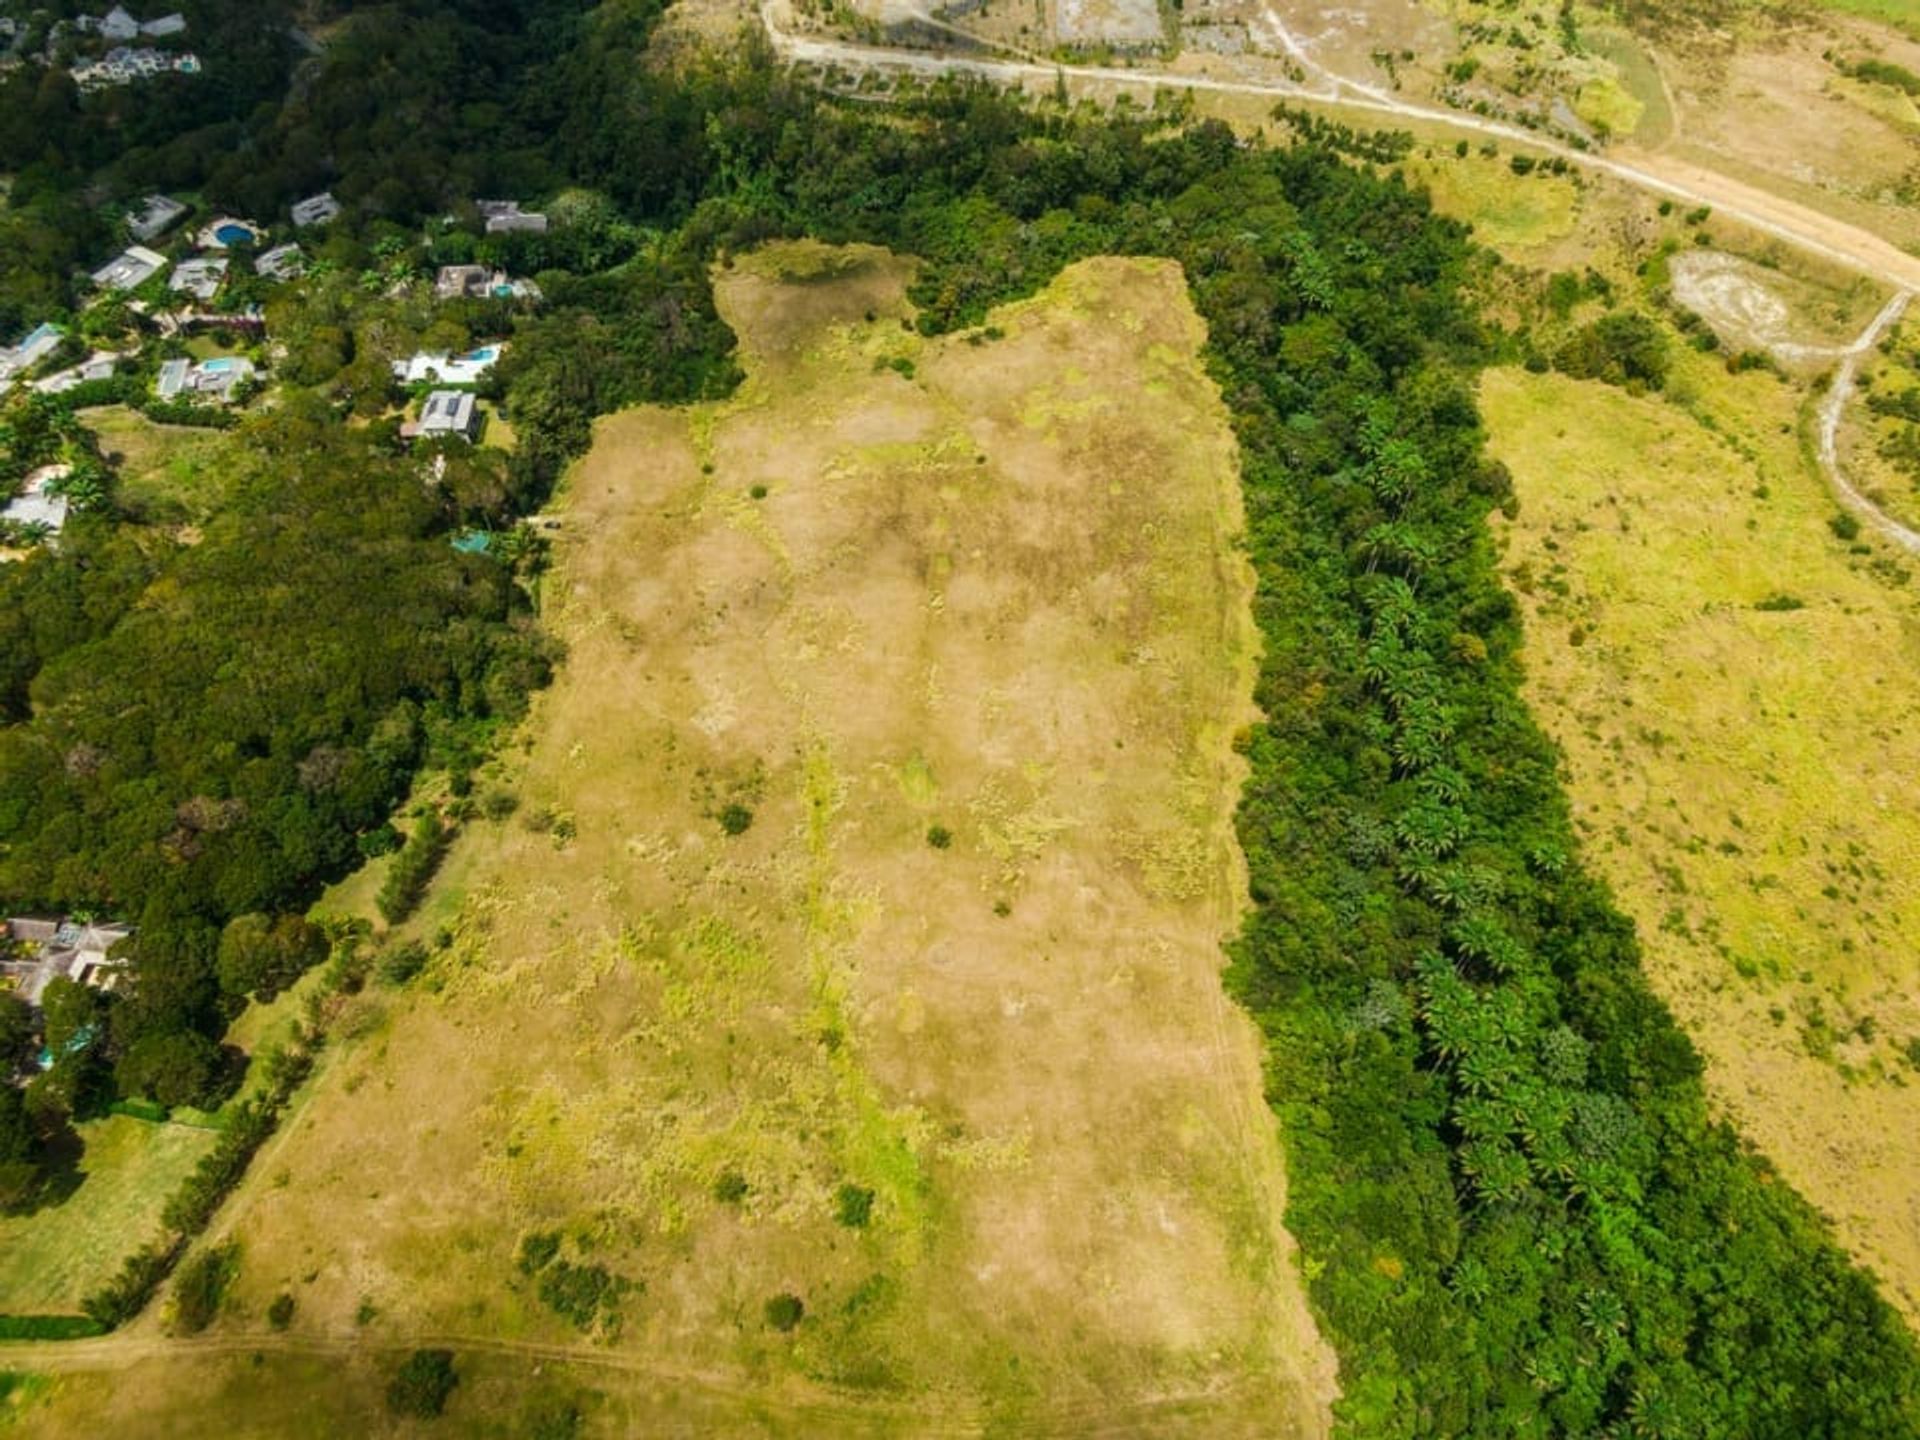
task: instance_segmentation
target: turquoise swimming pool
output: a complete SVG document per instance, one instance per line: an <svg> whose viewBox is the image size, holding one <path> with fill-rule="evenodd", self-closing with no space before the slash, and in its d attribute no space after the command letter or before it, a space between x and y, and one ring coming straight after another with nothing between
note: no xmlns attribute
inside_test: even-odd
<svg viewBox="0 0 1920 1440"><path fill-rule="evenodd" d="M257 239L257 233L249 227L241 224L229 222L216 227L214 234L216 240L223 245L229 246L250 243Z"/></svg>

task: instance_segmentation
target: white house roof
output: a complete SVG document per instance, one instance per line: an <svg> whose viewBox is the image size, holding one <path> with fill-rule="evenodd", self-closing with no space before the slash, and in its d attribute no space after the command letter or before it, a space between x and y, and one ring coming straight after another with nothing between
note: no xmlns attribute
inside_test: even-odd
<svg viewBox="0 0 1920 1440"><path fill-rule="evenodd" d="M136 288L164 268L167 262L162 255L136 244L93 273L91 277L95 284L108 288L127 290Z"/></svg>
<svg viewBox="0 0 1920 1440"><path fill-rule="evenodd" d="M471 432L475 416L475 398L470 392L437 391L430 393L422 410L417 433L428 435L457 433L466 434Z"/></svg>
<svg viewBox="0 0 1920 1440"><path fill-rule="evenodd" d="M290 207L291 216L296 226L305 227L323 224L338 216L341 210L340 204L330 192L323 192L300 200Z"/></svg>

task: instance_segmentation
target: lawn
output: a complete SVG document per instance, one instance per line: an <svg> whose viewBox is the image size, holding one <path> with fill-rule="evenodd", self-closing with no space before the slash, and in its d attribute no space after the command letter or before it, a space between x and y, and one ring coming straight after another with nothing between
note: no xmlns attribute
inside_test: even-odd
<svg viewBox="0 0 1920 1440"><path fill-rule="evenodd" d="M77 1313L82 1298L113 1276L126 1256L158 1232L162 1206L216 1138L212 1131L175 1124L155 1124L125 1116L111 1116L78 1126L85 1148L78 1168L79 1185L61 1202L28 1215L0 1217L0 1313Z"/></svg>
<svg viewBox="0 0 1920 1440"><path fill-rule="evenodd" d="M1493 370L1482 384L1492 452L1514 472L1519 519L1498 526L1527 622L1528 697L1568 755L1571 801L1591 859L1639 926L1651 976L1708 1058L1712 1091L1801 1192L1835 1218L1843 1240L1882 1275L1896 1304L1920 1314L1920 1242L1908 1220L1920 1173L1920 1095L1908 1049L1920 1028L1920 815L1907 800L1920 765L1920 716L1911 699L1920 650L1920 612L1904 566L1843 544L1827 525L1835 506L1806 460L1797 424L1804 393L1762 373L1731 379L1717 362L1688 354L1676 385L1690 407L1555 376Z"/></svg>
<svg viewBox="0 0 1920 1440"><path fill-rule="evenodd" d="M1236 927L1245 888L1230 819L1241 773L1229 739L1249 714L1253 641L1233 445L1179 270L1160 262L1090 261L975 334L929 341L903 325L908 263L879 252L797 245L739 258L717 281L750 378L728 403L612 416L556 501L567 518L548 595L569 659L488 785L513 789L519 813L467 827L411 932L452 939L411 987L360 996L310 1100L228 1211L244 1256L226 1332L243 1343L277 1293L296 1296L295 1337L357 1336L369 1352L427 1333L590 1346L654 1374L654 1396L688 1396L694 1374L778 1430L834 1395L868 1417L1074 1430L1180 1424L1282 1436L1319 1430L1332 1384L1281 1221L1284 1177L1252 1030L1220 988L1221 940ZM613 1307L563 1320L515 1258L529 1232L558 1234L561 1258L631 1282ZM210 1360L156 1389L155 1406L202 1404L225 1383ZM804 1305L788 1330L766 1308L783 1294Z"/></svg>
<svg viewBox="0 0 1920 1440"><path fill-rule="evenodd" d="M229 478L224 462L234 443L227 433L205 428L161 425L122 405L83 411L83 420L98 438L103 453L118 457L118 499L135 513L157 523L199 522L223 507Z"/></svg>

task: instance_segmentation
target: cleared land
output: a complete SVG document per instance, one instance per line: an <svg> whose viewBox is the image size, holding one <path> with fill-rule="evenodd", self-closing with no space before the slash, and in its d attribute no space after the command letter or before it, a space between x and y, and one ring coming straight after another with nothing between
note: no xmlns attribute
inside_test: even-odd
<svg viewBox="0 0 1920 1440"><path fill-rule="evenodd" d="M109 1116L77 1127L85 1148L72 1177L75 1186L60 1202L24 1215L0 1216L0 1314L76 1314L84 1297L112 1277L127 1254L154 1237L165 1202L217 1138L212 1131L178 1124L155 1124L126 1116Z"/></svg>
<svg viewBox="0 0 1920 1440"><path fill-rule="evenodd" d="M1482 398L1494 452L1512 468L1521 504L1517 522L1500 527L1528 623L1529 699L1568 754L1570 795L1592 859L1638 924L1652 978L1706 1056L1713 1094L1792 1183L1836 1220L1842 1240L1883 1277L1889 1296L1911 1316L1920 1315L1920 1093L1913 1082L1920 1028L1920 817L1907 801L1920 760L1920 716L1912 702L1920 619L1898 567L1874 552L1851 552L1826 525L1834 507L1801 448L1794 391L1762 373L1731 379L1714 362L1687 356L1679 385L1692 410L1592 384L1501 369L1485 376Z"/></svg>
<svg viewBox="0 0 1920 1440"><path fill-rule="evenodd" d="M928 343L903 326L908 264L877 251L788 245L742 260L719 281L751 378L724 406L615 416L570 480L554 617L572 652L510 776L522 813L463 839L420 926L453 938L409 992L371 992L303 1115L259 1161L225 1228L245 1249L233 1306L214 1342L267 1348L266 1372L294 1382L312 1362L277 1343L354 1348L359 1376L420 1336L487 1336L523 1354L604 1356L627 1419L687 1425L688 1407L721 1406L726 1429L959 1431L1321 1434L1332 1383L1282 1227L1283 1175L1253 1032L1220 990L1221 939L1237 922L1243 887L1229 819L1240 779L1229 736L1248 716L1253 641L1233 448L1179 271L1166 263L1090 261L975 334ZM244 1374L160 1345L176 1362L110 1388L97 1376L65 1376L43 1416L49 1434L81 1431L152 1384L143 1415L183 1417ZM634 1282L583 1327L560 1317L514 1260L526 1233L558 1232L562 1259ZM261 1317L283 1290L299 1306L283 1343ZM766 1302L788 1293L806 1308L790 1332L771 1325Z"/></svg>

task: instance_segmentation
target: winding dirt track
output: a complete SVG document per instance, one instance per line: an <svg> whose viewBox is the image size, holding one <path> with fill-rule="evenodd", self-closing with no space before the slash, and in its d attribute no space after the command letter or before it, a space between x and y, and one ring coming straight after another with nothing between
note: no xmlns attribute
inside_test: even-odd
<svg viewBox="0 0 1920 1440"><path fill-rule="evenodd" d="M1255 82L1133 68L1059 64L1013 59L992 59L889 48L802 35L789 28L784 0L761 0L760 20L775 51L790 63L931 78L949 74L971 75L1002 84L1021 86L1075 81L1143 90L1226 94L1299 101L1504 139L1667 198L1710 207L1761 232L1901 290L1920 290L1920 261L1879 236L1831 216L1698 165L1623 147L1610 156L1581 151L1519 127L1404 100L1388 92L1335 74L1314 63L1269 7L1268 23L1310 82Z"/></svg>
<svg viewBox="0 0 1920 1440"><path fill-rule="evenodd" d="M1860 361L1898 321L1912 299L1912 292L1904 289L1895 294L1853 345L1845 350L1819 410L1818 453L1824 473L1839 502L1886 539L1915 555L1920 555L1920 534L1889 517L1852 485L1838 459L1838 432L1853 388Z"/></svg>

